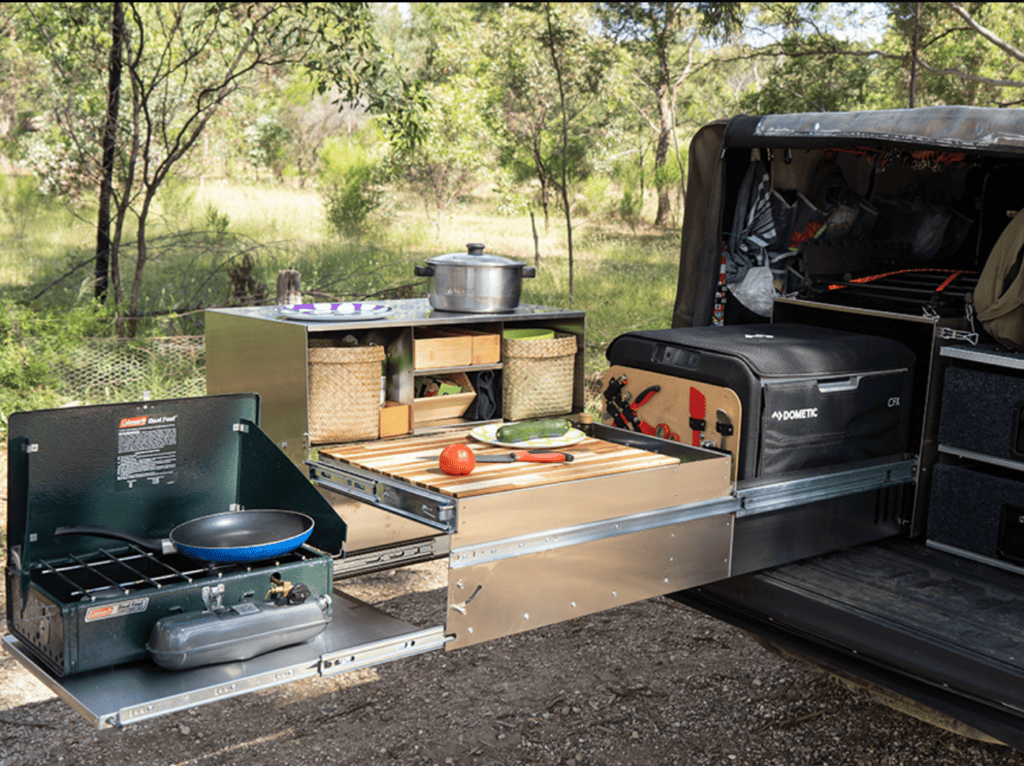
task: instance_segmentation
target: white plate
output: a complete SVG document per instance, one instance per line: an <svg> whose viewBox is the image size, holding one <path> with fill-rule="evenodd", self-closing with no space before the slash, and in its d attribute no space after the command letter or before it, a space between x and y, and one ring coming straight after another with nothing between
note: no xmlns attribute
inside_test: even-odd
<svg viewBox="0 0 1024 766"><path fill-rule="evenodd" d="M510 424L502 423L500 424L489 424L476 427L469 432L470 436L479 441L492 445L505 447L509 446L524 447L531 449L544 448L554 448L574 445L586 438L586 434L572 427L565 435L558 437L539 437L517 442L504 442L497 439L496 433L499 427Z"/></svg>
<svg viewBox="0 0 1024 766"><path fill-rule="evenodd" d="M346 321L367 320L380 318L391 312L392 308L383 304L369 303L313 303L282 306L277 307L278 314L284 318L307 321Z"/></svg>

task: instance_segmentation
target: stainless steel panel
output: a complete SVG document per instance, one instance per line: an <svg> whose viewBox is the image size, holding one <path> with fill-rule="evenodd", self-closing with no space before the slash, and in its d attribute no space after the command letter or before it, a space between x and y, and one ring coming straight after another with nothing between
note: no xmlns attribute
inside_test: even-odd
<svg viewBox="0 0 1024 766"><path fill-rule="evenodd" d="M307 643L281 649L247 661L169 672L150 662L138 663L61 678L53 677L27 654L18 640L8 635L3 637L3 647L44 684L99 729L122 726L158 716L312 676L334 674L437 649L445 643L442 628L420 630L341 593L335 592L333 621L324 632Z"/></svg>
<svg viewBox="0 0 1024 766"><path fill-rule="evenodd" d="M973 362L986 365L1020 370L1024 369L1024 358L1015 352L1009 352L1000 348L995 354L988 350L959 345L955 346L943 346L940 351L941 356Z"/></svg>
<svg viewBox="0 0 1024 766"><path fill-rule="evenodd" d="M673 524L714 516L737 513L740 509L740 501L734 498L724 498L718 500L611 519L567 528L545 530L538 533L489 542L478 545L456 548L451 551L450 569L458 569L485 563L547 551L616 536L663 527Z"/></svg>
<svg viewBox="0 0 1024 766"><path fill-rule="evenodd" d="M551 485L511 490L458 500L458 529L452 547L460 547L558 528L565 528L621 516L625 510L637 513L698 503L728 496L730 490L729 457L710 453L708 459Z"/></svg>
<svg viewBox="0 0 1024 766"><path fill-rule="evenodd" d="M426 298L381 301L393 309L382 318L359 321L324 322L320 321L303 321L281 318L275 306L244 307L224 309L210 309L207 314L218 313L232 315L240 318L255 319L307 327L310 333L370 329L390 330L395 328L421 325L468 324L492 321L498 322L542 321L546 324L551 320L559 322L576 319L583 320L586 312L527 304L520 304L515 310L498 314L483 316L471 313L438 311L432 308Z"/></svg>
<svg viewBox="0 0 1024 766"><path fill-rule="evenodd" d="M254 321L246 316L216 311L206 311L205 325L207 394L213 394L257 392L260 397L260 428L298 465L307 457L307 376L306 329L302 323L279 321Z"/></svg>
<svg viewBox="0 0 1024 766"><path fill-rule="evenodd" d="M447 648L457 648L532 629L659 595L729 577L734 514L726 513L627 533L516 557L499 559L449 571L447 632L454 635Z"/></svg>

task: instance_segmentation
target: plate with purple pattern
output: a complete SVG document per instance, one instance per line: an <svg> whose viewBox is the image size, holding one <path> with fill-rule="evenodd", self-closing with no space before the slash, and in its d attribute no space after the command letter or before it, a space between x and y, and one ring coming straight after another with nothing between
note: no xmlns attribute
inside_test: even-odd
<svg viewBox="0 0 1024 766"><path fill-rule="evenodd" d="M284 318L305 321L327 321L331 322L346 321L369 320L381 318L392 312L391 306L375 303L307 303L287 305L277 307L278 314Z"/></svg>

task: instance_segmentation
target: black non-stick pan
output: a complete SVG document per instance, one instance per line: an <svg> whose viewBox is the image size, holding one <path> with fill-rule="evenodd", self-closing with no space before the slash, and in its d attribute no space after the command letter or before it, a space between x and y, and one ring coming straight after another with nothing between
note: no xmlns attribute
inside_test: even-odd
<svg viewBox="0 0 1024 766"><path fill-rule="evenodd" d="M310 537L314 526L313 518L300 513L282 510L255 509L210 515L190 520L175 527L166 539L145 538L124 530L100 526L80 526L60 527L54 530L53 536L74 535L88 535L129 542L143 549L158 553L180 552L193 558L210 561L256 561L284 554L298 547Z"/></svg>

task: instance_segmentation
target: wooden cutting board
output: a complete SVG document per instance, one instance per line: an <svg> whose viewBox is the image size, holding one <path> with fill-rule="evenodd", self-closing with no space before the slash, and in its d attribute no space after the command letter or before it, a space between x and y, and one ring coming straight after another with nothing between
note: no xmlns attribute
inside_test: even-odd
<svg viewBox="0 0 1024 766"><path fill-rule="evenodd" d="M320 449L321 460L326 458L401 480L454 497L463 498L531 487L535 487L679 464L678 458L650 452L589 437L575 445L558 449L574 456L572 463L551 464L522 462L500 463L478 463L470 475L454 477L443 473L438 466L439 455L446 446L455 443L467 444L476 454L506 454L508 449L479 442L470 437L468 429L437 435L365 442Z"/></svg>

